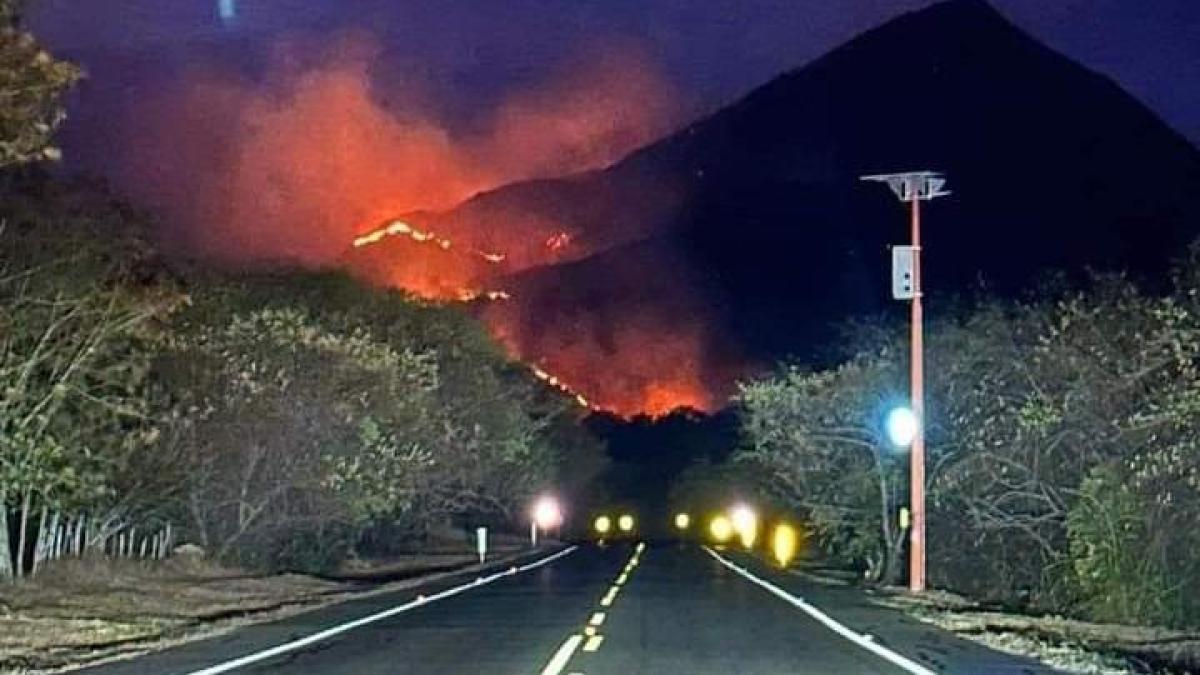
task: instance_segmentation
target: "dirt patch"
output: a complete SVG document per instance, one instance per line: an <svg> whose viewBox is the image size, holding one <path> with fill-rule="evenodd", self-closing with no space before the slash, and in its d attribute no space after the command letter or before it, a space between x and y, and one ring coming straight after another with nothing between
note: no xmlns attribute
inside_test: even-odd
<svg viewBox="0 0 1200 675"><path fill-rule="evenodd" d="M998 650L1030 656L1068 672L1092 675L1112 675L1128 673L1200 673L1200 633L1159 628L1095 623L1057 616L1030 616L985 608L961 596L941 591L931 591L921 596L912 596L901 590L888 589L873 594L873 600L879 604L903 610L917 618Z"/></svg>
<svg viewBox="0 0 1200 675"><path fill-rule="evenodd" d="M244 625L278 619L350 599L412 587L467 570L481 569L474 555L460 551L408 555L387 560L357 561L327 579L296 574L258 575L224 567L194 557L180 557L156 563L104 559L64 560L53 563L34 579L14 585L0 585L0 673L59 672L117 658L123 658L234 630ZM487 566L507 564L531 551L516 546L496 551Z"/></svg>

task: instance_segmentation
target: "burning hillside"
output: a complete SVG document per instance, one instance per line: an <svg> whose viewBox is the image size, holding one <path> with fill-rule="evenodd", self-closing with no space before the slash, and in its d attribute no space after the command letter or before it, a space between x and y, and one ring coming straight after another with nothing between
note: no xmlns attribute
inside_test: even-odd
<svg viewBox="0 0 1200 675"><path fill-rule="evenodd" d="M298 37L279 45L258 77L215 67L194 67L164 93L128 112L120 180L126 189L168 215L173 229L164 233L164 244L179 251L239 264L290 259L313 265L348 262L362 276L430 299L471 302L497 337L539 377L585 405L624 413L665 412L679 405L710 408L715 399L705 380L700 315L658 326L631 304L629 317L588 317L586 299L569 323L551 322L537 305L548 301L542 292L524 296L509 281L521 271L569 263L647 234L654 228L624 217L621 208L654 209L666 220L680 197L670 186L639 180L637 200L628 186L618 186L622 199L600 197L591 204L596 221L565 227L556 214L516 208L489 210L486 218L441 222L434 216L490 188L530 179L560 176L602 168L669 130L677 115L670 87L646 60L630 53L590 55L573 69L513 95L466 123L447 123L415 79L399 90L377 91L372 71L380 62L381 45L369 36L349 33L316 48Z"/></svg>

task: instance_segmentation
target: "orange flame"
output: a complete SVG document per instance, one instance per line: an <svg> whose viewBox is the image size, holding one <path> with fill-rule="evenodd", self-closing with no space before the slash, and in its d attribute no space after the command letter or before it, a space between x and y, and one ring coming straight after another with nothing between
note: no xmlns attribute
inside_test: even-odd
<svg viewBox="0 0 1200 675"><path fill-rule="evenodd" d="M385 226L355 238L352 243L354 248L360 248L381 242L388 236L405 236L419 243L431 243L448 252L453 248L452 242L433 233L420 230L402 220L394 220ZM496 264L503 262L506 258L505 254L487 252L474 249L468 249L469 253L489 263Z"/></svg>
<svg viewBox="0 0 1200 675"><path fill-rule="evenodd" d="M189 253L239 262L288 259L319 266L346 259L347 242L352 242L351 266L364 277L436 300L483 302L484 321L514 356L537 362L547 381L583 405L626 413L663 413L681 404L707 409L714 404L701 336L690 322L646 325L633 306L628 317L589 317L586 335L575 335L577 321L544 321L536 305L544 300L495 288L500 275L584 257L646 233L621 230L617 235L579 229L568 232L551 218L512 210L435 228L415 226L425 221L409 214L446 210L478 193L506 183L601 168L666 132L676 115L670 86L634 50L588 59L543 86L512 96L465 134L439 121L412 82L381 106L370 74L381 50L371 36L345 33L324 46L284 44L261 78L248 79L215 69L186 71L175 89L162 88L159 98L130 105L121 142L124 172L115 178L128 193L163 212L176 230L164 233L166 242ZM674 199L657 185L647 185L645 201L669 210ZM316 67L299 65L293 53L315 54ZM502 321L488 312L509 307L512 315ZM622 225L635 219L607 218Z"/></svg>

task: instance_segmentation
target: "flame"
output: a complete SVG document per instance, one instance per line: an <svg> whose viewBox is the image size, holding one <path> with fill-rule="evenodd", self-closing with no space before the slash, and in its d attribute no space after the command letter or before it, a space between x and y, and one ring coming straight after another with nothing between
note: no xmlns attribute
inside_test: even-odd
<svg viewBox="0 0 1200 675"><path fill-rule="evenodd" d="M558 232L547 239L545 243L546 248L551 251L556 252L563 250L571 243L572 238L567 232Z"/></svg>
<svg viewBox="0 0 1200 675"><path fill-rule="evenodd" d="M521 316L526 312L537 313L540 308L521 302L490 306L481 313L486 326L516 359L539 364L531 368L537 378L568 395L584 394L587 407L628 417L640 414L661 417L681 408L709 411L719 408L735 372L733 368L715 368L705 346L708 341L701 323L659 321L646 314L639 315L640 308L630 308L631 320L611 323L596 315L595 323L563 322L572 324L565 330L551 315L543 315L541 322Z"/></svg>
<svg viewBox="0 0 1200 675"><path fill-rule="evenodd" d="M512 295L505 291L499 290L483 291L468 289L461 289L458 294L457 299L466 303L474 302L481 299L485 299L491 301L507 301L512 299Z"/></svg>
<svg viewBox="0 0 1200 675"><path fill-rule="evenodd" d="M563 382L556 376L552 375L535 364L528 367L534 376L549 386L558 390L572 399L580 406L586 408L594 408L586 397L572 389L570 386Z"/></svg>
<svg viewBox="0 0 1200 675"><path fill-rule="evenodd" d="M154 97L131 103L109 144L122 150L114 182L135 198L163 213L170 230L160 233L170 249L239 263L286 259L317 266L346 261L362 277L434 300L470 302L513 356L538 365L546 381L582 405L623 413L663 413L681 405L711 409L717 400L699 315L648 323L643 315L656 309L630 305L627 315L544 316L541 306L555 293L529 294L519 285L498 289L500 275L577 260L642 236L664 216L641 220L623 217L616 195L599 199L593 221L569 227L544 214L528 213L514 206L448 222L416 215L444 212L477 194L511 182L601 169L667 131L677 117L670 86L639 52L623 44L619 53L583 58L560 76L511 95L463 129L438 119L441 102L425 100L420 81L382 92L370 74L387 64L377 40L364 33L348 33L332 38L289 38L256 77L245 77L213 64L199 64L152 89ZM632 203L668 213L678 201L669 186L647 183ZM669 305L688 306L678 297L652 290ZM512 311L503 320L489 314L504 307Z"/></svg>
<svg viewBox="0 0 1200 675"><path fill-rule="evenodd" d="M388 225L355 238L352 243L353 248L360 248L379 243L389 236L405 236L419 243L431 243L446 251L452 250L453 246L452 242L448 239L443 238L432 232L423 231L402 220L393 220ZM475 249L467 249L468 253L492 264L499 264L507 258L504 254L482 251Z"/></svg>

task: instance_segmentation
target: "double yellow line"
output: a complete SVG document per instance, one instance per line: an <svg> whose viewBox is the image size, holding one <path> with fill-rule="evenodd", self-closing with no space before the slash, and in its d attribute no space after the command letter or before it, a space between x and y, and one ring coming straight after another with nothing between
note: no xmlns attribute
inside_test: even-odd
<svg viewBox="0 0 1200 675"><path fill-rule="evenodd" d="M608 616L605 611L595 611L590 616L581 634L571 634L555 653L550 661L542 671L540 675L558 675L563 671L574 654L582 646L583 652L597 652L605 637L598 632ZM628 580L630 575L640 562L640 557L645 548L645 542L639 542L625 566L599 602L601 608L611 607L617 595ZM577 672L571 675L582 675Z"/></svg>

